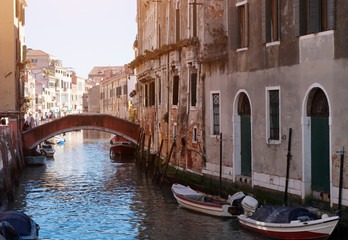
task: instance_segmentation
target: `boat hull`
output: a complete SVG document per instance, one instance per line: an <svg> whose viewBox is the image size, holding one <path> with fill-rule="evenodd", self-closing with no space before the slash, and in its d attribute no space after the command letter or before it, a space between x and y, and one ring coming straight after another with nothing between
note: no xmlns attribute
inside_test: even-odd
<svg viewBox="0 0 348 240"><path fill-rule="evenodd" d="M135 151L135 146L134 146L129 142L120 142L113 144L110 148L110 154L118 156L133 156Z"/></svg>
<svg viewBox="0 0 348 240"><path fill-rule="evenodd" d="M172 189L173 194L178 203L183 207L190 210L210 215L214 216L223 217L236 217L242 213L242 209L231 205L225 199L215 196L204 194L193 190L189 188L187 189L192 194L186 195L180 194L179 188L185 188L184 186L177 184L173 184Z"/></svg>
<svg viewBox="0 0 348 240"><path fill-rule="evenodd" d="M40 165L38 166L46 164L47 157L45 156L27 156L26 158L25 156L26 163L29 165Z"/></svg>
<svg viewBox="0 0 348 240"><path fill-rule="evenodd" d="M239 221L242 226L247 228L256 232L262 233L266 235L274 238L285 239L324 239L330 236L335 228L339 220L339 216L330 217L322 219L306 221L307 222L299 222L299 221L288 223L269 223L257 221L249 218L244 215L238 216Z"/></svg>

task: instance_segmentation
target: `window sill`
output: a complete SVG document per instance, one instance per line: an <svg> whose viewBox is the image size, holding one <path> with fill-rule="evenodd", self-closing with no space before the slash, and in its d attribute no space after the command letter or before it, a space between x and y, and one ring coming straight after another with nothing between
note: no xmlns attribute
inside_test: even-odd
<svg viewBox="0 0 348 240"><path fill-rule="evenodd" d="M237 52L247 51L248 49L248 47L244 47L246 48L240 48L236 49L236 53Z"/></svg>
<svg viewBox="0 0 348 240"><path fill-rule="evenodd" d="M281 144L281 140L268 140L267 143L269 145L276 145Z"/></svg>
<svg viewBox="0 0 348 240"><path fill-rule="evenodd" d="M301 40L309 39L317 37L330 35L334 34L334 30L330 30L326 31L315 33L310 34L301 36L298 38Z"/></svg>
<svg viewBox="0 0 348 240"><path fill-rule="evenodd" d="M266 47L268 47L280 45L280 41L272 41L274 42L270 42L266 43Z"/></svg>

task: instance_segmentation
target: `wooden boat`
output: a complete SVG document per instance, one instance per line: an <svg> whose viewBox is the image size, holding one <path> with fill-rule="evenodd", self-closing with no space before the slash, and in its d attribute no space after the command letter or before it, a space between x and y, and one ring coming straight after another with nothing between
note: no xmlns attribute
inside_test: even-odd
<svg viewBox="0 0 348 240"><path fill-rule="evenodd" d="M228 217L235 217L243 213L243 210L240 204L233 204L239 200L244 197L244 193L239 192L228 198L227 200L219 197L206 194L196 191L187 186L187 187L180 184L173 184L171 188L174 196L180 205L185 208L202 213L211 215L215 216Z"/></svg>
<svg viewBox="0 0 348 240"><path fill-rule="evenodd" d="M40 227L36 222L25 214L21 212L17 211L8 211L0 214L0 239L21 239L34 240L39 239L39 231Z"/></svg>
<svg viewBox="0 0 348 240"><path fill-rule="evenodd" d="M48 158L53 158L55 151L50 144L44 144L46 145L42 145L41 149L40 147L40 152L42 156L46 156Z"/></svg>
<svg viewBox="0 0 348 240"><path fill-rule="evenodd" d="M42 165L46 164L47 157L45 156L26 156L25 159L27 164L30 165Z"/></svg>
<svg viewBox="0 0 348 240"><path fill-rule="evenodd" d="M135 144L129 141L120 141L111 145L110 150L110 155L113 156L119 156L124 157L133 156L136 148Z"/></svg>
<svg viewBox="0 0 348 240"><path fill-rule="evenodd" d="M112 136L110 140L111 147L110 148L110 156L112 157L119 156L124 157L128 157L133 156L136 148L136 145L127 139L123 137L116 135L114 136Z"/></svg>
<svg viewBox="0 0 348 240"><path fill-rule="evenodd" d="M324 239L330 236L335 228L339 220L338 216L329 217L326 213L320 218L315 214L306 209L302 208L277 207L273 206L261 206L256 212L250 216L242 215L238 216L239 222L241 225L256 232L262 233L272 238L285 239Z"/></svg>

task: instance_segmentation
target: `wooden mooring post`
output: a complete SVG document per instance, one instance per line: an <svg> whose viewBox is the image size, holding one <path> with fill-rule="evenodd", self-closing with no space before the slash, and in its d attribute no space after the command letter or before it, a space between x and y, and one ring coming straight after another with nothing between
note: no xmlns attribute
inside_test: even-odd
<svg viewBox="0 0 348 240"><path fill-rule="evenodd" d="M24 163L23 165L24 160L23 155L22 157L21 152L19 146L19 142L14 131L13 130L12 134L14 141L14 143L16 150L18 162L19 170L22 171L22 170L24 166L23 167Z"/></svg>
<svg viewBox="0 0 348 240"><path fill-rule="evenodd" d="M141 145L141 153L140 162L143 163L144 161L144 151L145 137L146 135L144 131L142 138Z"/></svg>
<svg viewBox="0 0 348 240"><path fill-rule="evenodd" d="M8 159L8 151L6 145L6 144L3 140L0 144L0 147L2 155L3 169L4 174L5 186L9 202L14 202L14 194L12 182L11 178L10 165Z"/></svg>
<svg viewBox="0 0 348 240"><path fill-rule="evenodd" d="M141 128L139 132L139 133L136 146L136 150L135 152L136 156L135 156L137 161L139 160L139 156L140 142L142 138L143 129Z"/></svg>
<svg viewBox="0 0 348 240"><path fill-rule="evenodd" d="M162 172L161 181L160 183L162 184L164 179L164 177L166 174L166 173L168 166L169 163L172 155L173 150L175 145L175 141L173 141L170 152L169 156L167 158L164 168Z"/></svg>
<svg viewBox="0 0 348 240"><path fill-rule="evenodd" d="M20 132L18 130L18 134L19 150L22 157L22 166L25 167L25 162L23 150L22 136Z"/></svg>
<svg viewBox="0 0 348 240"><path fill-rule="evenodd" d="M5 136L4 136L7 143L8 147L10 151L12 161L13 171L13 177L15 181L15 185L18 185L18 161L14 151L14 147L11 138L9 134L5 134Z"/></svg>
<svg viewBox="0 0 348 240"><path fill-rule="evenodd" d="M154 168L153 175L155 179L156 176L158 167L158 163L161 156L161 153L163 145L164 140L162 139L159 151L158 152L156 155L154 162Z"/></svg>
<svg viewBox="0 0 348 240"><path fill-rule="evenodd" d="M147 158L145 163L145 167L146 171L146 173L150 164L151 147L151 135L149 135L148 142L147 154Z"/></svg>

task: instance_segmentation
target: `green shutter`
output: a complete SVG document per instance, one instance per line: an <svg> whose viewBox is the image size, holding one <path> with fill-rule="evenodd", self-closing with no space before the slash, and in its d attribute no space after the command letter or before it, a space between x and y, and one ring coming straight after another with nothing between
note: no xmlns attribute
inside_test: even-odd
<svg viewBox="0 0 348 240"><path fill-rule="evenodd" d="M321 0L309 0L309 33L316 33L321 31Z"/></svg>
<svg viewBox="0 0 348 240"><path fill-rule="evenodd" d="M244 28L245 34L245 46L248 47L249 45L249 20L248 22L249 18L249 13L248 15L249 9L249 5L247 2L245 5L245 30Z"/></svg>
<svg viewBox="0 0 348 240"><path fill-rule="evenodd" d="M334 0L327 0L327 28L330 29L335 29L336 27L336 1Z"/></svg>
<svg viewBox="0 0 348 240"><path fill-rule="evenodd" d="M230 1L231 3L229 9L229 30L230 46L232 49L236 49L238 46L237 42L238 40L237 36L238 36L237 32L238 30L237 26L238 20L237 7L234 5L232 5L232 1Z"/></svg>

